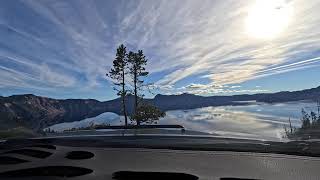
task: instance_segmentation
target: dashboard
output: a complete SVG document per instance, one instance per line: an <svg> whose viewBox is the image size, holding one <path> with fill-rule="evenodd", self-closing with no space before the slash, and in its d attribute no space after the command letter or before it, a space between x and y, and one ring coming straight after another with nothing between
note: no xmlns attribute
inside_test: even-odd
<svg viewBox="0 0 320 180"><path fill-rule="evenodd" d="M46 179L95 180L103 180L114 179L122 180L149 179L153 180L162 179L166 180L175 179L188 179L192 180L201 179L221 180L276 179L287 180L320 179L320 158L316 157L312 157L267 153L243 152L221 151L172 150L168 149L133 148L87 147L83 146L79 147L66 146L47 144L34 144L29 146L8 150L3 148L0 152L0 179L42 179Z"/></svg>

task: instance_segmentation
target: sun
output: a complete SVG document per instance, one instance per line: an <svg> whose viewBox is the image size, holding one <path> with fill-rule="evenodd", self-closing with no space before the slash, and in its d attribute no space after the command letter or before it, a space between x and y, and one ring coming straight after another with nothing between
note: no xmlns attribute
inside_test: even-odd
<svg viewBox="0 0 320 180"><path fill-rule="evenodd" d="M262 39L272 39L277 37L286 29L290 22L292 14L293 9L291 4L286 2L285 0L257 0L253 6L249 10L248 15L245 22L246 26L247 33L251 36Z"/></svg>

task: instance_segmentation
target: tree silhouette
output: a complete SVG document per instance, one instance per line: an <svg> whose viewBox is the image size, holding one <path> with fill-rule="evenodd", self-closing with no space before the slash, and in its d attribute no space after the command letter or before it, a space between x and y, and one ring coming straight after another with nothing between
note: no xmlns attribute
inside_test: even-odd
<svg viewBox="0 0 320 180"><path fill-rule="evenodd" d="M126 103L125 99L127 94L127 90L125 88L125 79L127 64L128 64L127 59L127 53L126 48L122 43L117 49L115 60L113 62L113 67L110 71L109 74L105 74L109 77L114 80L115 90L117 91L117 95L121 97L122 101L122 111L124 115L125 119L125 126L129 125L128 124L126 107Z"/></svg>
<svg viewBox="0 0 320 180"><path fill-rule="evenodd" d="M130 119L134 121L139 125L142 123L152 123L160 118L165 116L165 113L163 112L155 106L148 104L143 101L143 87L147 87L144 83L143 77L145 77L149 74L146 70L147 60L141 49L136 53L131 51L127 53L126 47L122 44L118 47L115 60L113 62L113 66L109 73L107 73L107 76L114 80L114 88L117 92L117 95L121 97L122 111L125 117L125 125L128 126L126 106L126 101L125 99L129 91L126 88L126 83L125 79L128 73L132 77L128 79L133 81L134 108L134 112L130 115Z"/></svg>
<svg viewBox="0 0 320 180"><path fill-rule="evenodd" d="M145 123L149 124L154 123L160 118L165 116L166 114L155 106L152 105L147 103L141 103L137 108L136 112L135 113L132 117L137 120L137 123ZM141 124L136 124L139 125Z"/></svg>
<svg viewBox="0 0 320 180"><path fill-rule="evenodd" d="M305 129L306 129L310 128L311 124L310 120L310 116L303 108L301 112L302 114L302 120L301 118L302 123L302 127L300 128Z"/></svg>
<svg viewBox="0 0 320 180"><path fill-rule="evenodd" d="M320 137L320 104L318 101L317 106L317 112L311 111L309 113L302 109L301 114L302 114L301 121L301 127L297 127L292 128L290 118L289 121L290 128L289 130L286 126L284 127L285 137L286 137L290 139L310 139L315 138L319 139Z"/></svg>
<svg viewBox="0 0 320 180"><path fill-rule="evenodd" d="M130 51L128 54L129 72L132 77L133 82L133 86L134 90L133 89L134 99L134 114L137 114L139 104L138 100L141 99L142 101L142 97L139 97L138 92L141 88L143 84L144 81L140 78L147 76L149 74L148 73L145 68L145 67L147 64L147 60L142 50L140 50L136 53ZM139 118L135 118L137 125L140 125L140 120ZM143 94L140 95L143 96Z"/></svg>

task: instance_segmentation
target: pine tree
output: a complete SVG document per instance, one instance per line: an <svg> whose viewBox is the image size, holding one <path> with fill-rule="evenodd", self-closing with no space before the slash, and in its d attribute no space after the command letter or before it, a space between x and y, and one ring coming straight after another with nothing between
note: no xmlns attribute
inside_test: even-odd
<svg viewBox="0 0 320 180"><path fill-rule="evenodd" d="M130 64L129 68L129 72L132 77L134 89L133 93L134 95L134 114L137 114L137 112L139 104L138 100L143 97L139 97L138 91L142 89L141 88L144 82L141 78L146 76L149 74L148 73L145 68L145 67L147 64L147 60L142 50L139 50L138 53L135 53L130 51L128 54L128 63ZM137 125L140 125L140 119L135 119L137 123Z"/></svg>
<svg viewBox="0 0 320 180"><path fill-rule="evenodd" d="M167 114L156 107L156 106L146 103L142 102L144 103L139 104L139 105L137 108L136 112L133 116L133 118L137 120L137 123L146 123L148 124L157 123L157 122L160 118L165 116Z"/></svg>
<svg viewBox="0 0 320 180"><path fill-rule="evenodd" d="M117 91L117 95L121 97L122 107L122 113L124 114L125 120L125 126L129 125L128 124L126 106L126 101L125 99L127 94L127 90L125 88L125 79L127 64L128 64L127 59L127 54L126 47L122 44L118 47L115 60L113 62L113 67L107 75L108 76L112 79L114 80L115 90Z"/></svg>

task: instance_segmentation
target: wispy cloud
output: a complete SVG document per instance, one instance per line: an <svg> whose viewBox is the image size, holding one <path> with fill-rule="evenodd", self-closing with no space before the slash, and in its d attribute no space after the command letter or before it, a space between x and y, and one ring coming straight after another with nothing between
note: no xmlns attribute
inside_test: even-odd
<svg viewBox="0 0 320 180"><path fill-rule="evenodd" d="M218 86L214 84L192 84L194 83L175 89L171 89L171 95L176 89L176 93L179 94L186 93L200 95L210 95L225 94L223 95L230 94L249 93L257 93L268 92L268 90L259 88L250 88L252 89L241 88L241 86L234 86L222 85Z"/></svg>
<svg viewBox="0 0 320 180"><path fill-rule="evenodd" d="M320 65L319 39L320 17L319 10L320 2L312 1L285 1L287 6L293 7L293 14L287 28L276 38L269 40L261 40L248 35L245 28L245 20L254 1L191 1L149 1L145 0L135 1L47 1L25 0L27 1L2 1L0 8L0 73L0 88L31 88L49 90L84 87L93 88L101 85L107 71L112 64L116 46L124 42L131 50L143 49L149 59L148 68L152 75L162 72L155 85L165 90L174 89L178 91L184 88L186 91L200 94L225 92L228 84L228 92L241 92L240 84L249 80L286 72L312 67ZM196 82L185 84L183 88L175 85L181 81L191 77L205 78L211 82L205 85ZM246 91L259 91L255 89Z"/></svg>

